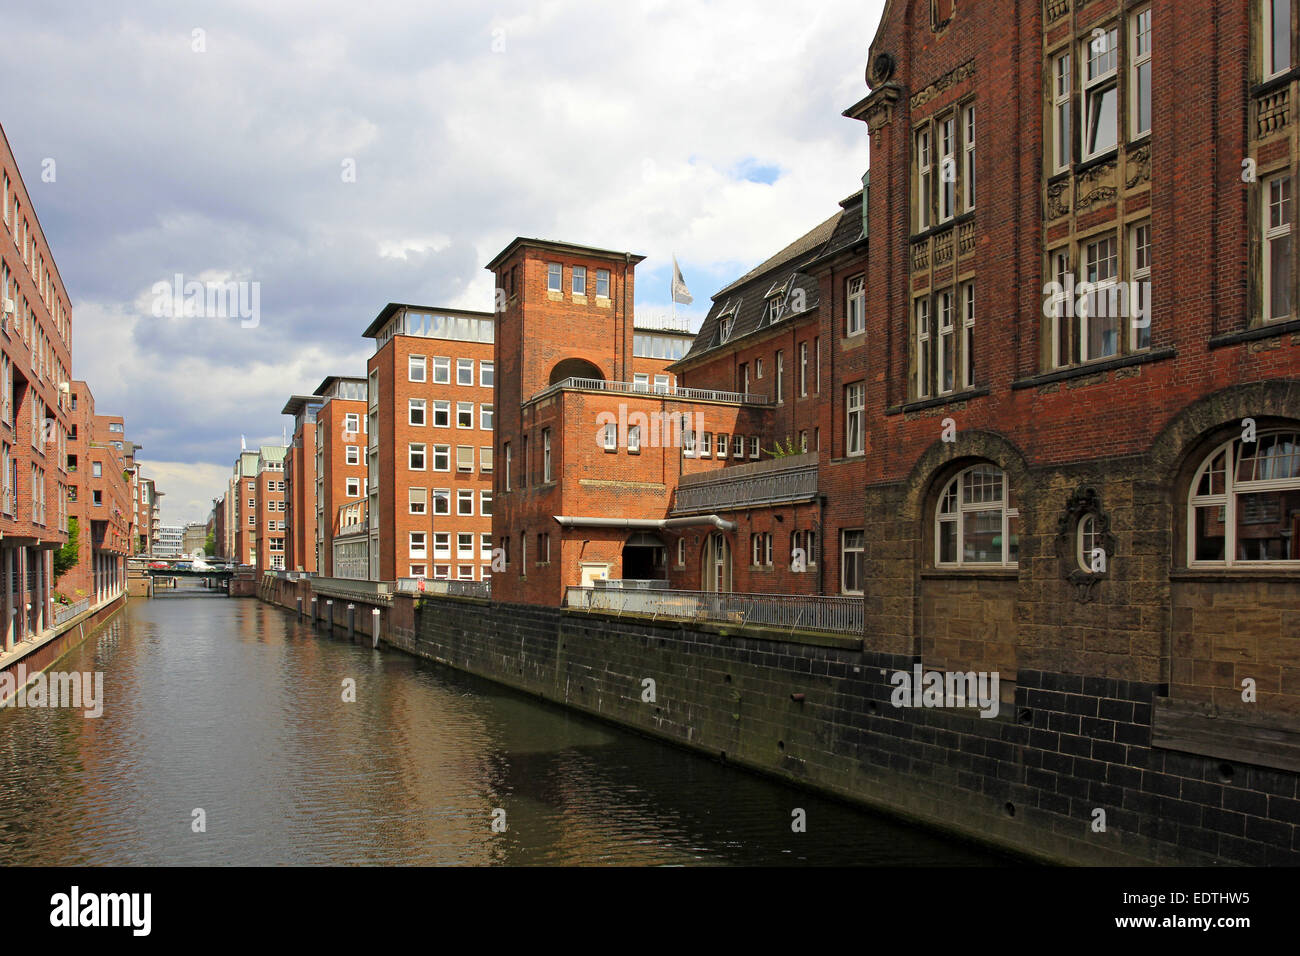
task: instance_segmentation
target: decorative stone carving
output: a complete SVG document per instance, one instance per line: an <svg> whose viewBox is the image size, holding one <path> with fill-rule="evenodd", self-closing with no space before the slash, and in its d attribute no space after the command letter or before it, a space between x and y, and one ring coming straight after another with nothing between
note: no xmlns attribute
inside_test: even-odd
<svg viewBox="0 0 1300 956"><path fill-rule="evenodd" d="M1049 184L1047 188L1047 200L1044 213L1046 221L1051 221L1068 215L1071 209L1070 202L1070 183L1068 179L1063 179Z"/></svg>
<svg viewBox="0 0 1300 956"><path fill-rule="evenodd" d="M1045 20L1049 24L1053 23L1068 13L1070 9L1070 0L1046 0Z"/></svg>
<svg viewBox="0 0 1300 956"><path fill-rule="evenodd" d="M1132 188L1142 182L1149 182L1151 177L1151 166L1150 145L1145 145L1136 149L1127 156L1127 161L1129 176L1125 184L1126 188Z"/></svg>
<svg viewBox="0 0 1300 956"><path fill-rule="evenodd" d="M1080 603L1095 601L1097 585L1109 577L1116 548L1116 540L1110 529L1110 517L1103 511L1100 495L1091 486L1079 486L1067 501L1063 513L1059 516L1056 538L1056 552L1064 577L1074 588L1074 600ZM1080 521L1089 516L1093 518L1097 539L1105 556L1104 569L1095 572L1082 569L1078 562L1077 538Z"/></svg>
<svg viewBox="0 0 1300 956"><path fill-rule="evenodd" d="M909 100L909 108L914 110L927 103L956 84L974 76L975 70L973 58L958 66L913 95Z"/></svg>
<svg viewBox="0 0 1300 956"><path fill-rule="evenodd" d="M1288 85L1277 88L1269 93L1257 98L1255 105L1256 111L1256 136L1262 139L1282 130L1289 124L1289 97L1290 89Z"/></svg>
<svg viewBox="0 0 1300 956"><path fill-rule="evenodd" d="M1089 169L1078 176L1076 192L1077 199L1074 207L1080 211L1096 204L1114 199L1118 194L1117 186L1111 184L1117 168L1117 161L1113 159Z"/></svg>
<svg viewBox="0 0 1300 956"><path fill-rule="evenodd" d="M869 133L873 134L881 128L888 125L892 121L894 106L900 94L897 85L890 83L873 92L863 114Z"/></svg>
<svg viewBox="0 0 1300 956"><path fill-rule="evenodd" d="M891 79L895 68L895 62L893 56L886 52L881 52L873 57L869 62L866 77L866 81L869 88L873 89L877 86Z"/></svg>
<svg viewBox="0 0 1300 956"><path fill-rule="evenodd" d="M930 15L932 32L938 32L947 27L956 11L956 0L930 0Z"/></svg>

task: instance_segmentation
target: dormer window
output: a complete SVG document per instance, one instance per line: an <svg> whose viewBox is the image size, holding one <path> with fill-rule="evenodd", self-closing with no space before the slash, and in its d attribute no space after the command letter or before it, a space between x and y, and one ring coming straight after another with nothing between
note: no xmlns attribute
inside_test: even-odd
<svg viewBox="0 0 1300 956"><path fill-rule="evenodd" d="M718 317L718 323L720 343L726 343L732 336L739 307L740 299L733 302L728 299Z"/></svg>

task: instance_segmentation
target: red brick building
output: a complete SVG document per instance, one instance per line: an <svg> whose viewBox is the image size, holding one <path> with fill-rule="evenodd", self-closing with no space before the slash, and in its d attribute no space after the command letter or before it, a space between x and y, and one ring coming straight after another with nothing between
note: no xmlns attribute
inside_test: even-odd
<svg viewBox="0 0 1300 956"><path fill-rule="evenodd" d="M321 407L321 400L315 396L292 396L282 410L282 414L292 416L294 420L293 436L285 453L284 464L285 499L285 565L288 570L317 573L319 558L315 533L318 483L316 446L317 436L317 415Z"/></svg>
<svg viewBox="0 0 1300 956"><path fill-rule="evenodd" d="M285 446L265 445L260 447L257 454L255 504L250 513L255 517L254 527L257 537L251 542L255 558L252 562L259 574L268 570L284 570L287 528L287 507L284 463L286 450Z"/></svg>
<svg viewBox="0 0 1300 956"><path fill-rule="evenodd" d="M51 602L52 551L66 543L66 441L68 432L71 313L68 295L6 137L0 129L0 207L3 227L0 239L0 411L0 584L0 644L6 650L16 641L41 634L52 622Z"/></svg>
<svg viewBox="0 0 1300 956"><path fill-rule="evenodd" d="M366 459L369 427L366 378L330 376L323 380L314 393L322 404L317 414L315 441L316 480L315 509L312 527L318 553L320 574L327 577L345 577L363 580L369 578L368 522L361 520L361 512L368 514L369 488ZM349 532L346 544L334 542L346 525ZM341 522L340 512L353 515L353 520Z"/></svg>
<svg viewBox="0 0 1300 956"><path fill-rule="evenodd" d="M486 581L491 575L491 553L494 398L495 385L493 350L495 318L493 314L389 303L363 333L377 344L367 367L368 506L370 579L390 581L404 576Z"/></svg>
<svg viewBox="0 0 1300 956"><path fill-rule="evenodd" d="M259 480L259 452L243 449L235 460L228 486L228 500L231 510L230 534L232 550L231 557L242 565L257 565L257 544L260 539L258 516Z"/></svg>

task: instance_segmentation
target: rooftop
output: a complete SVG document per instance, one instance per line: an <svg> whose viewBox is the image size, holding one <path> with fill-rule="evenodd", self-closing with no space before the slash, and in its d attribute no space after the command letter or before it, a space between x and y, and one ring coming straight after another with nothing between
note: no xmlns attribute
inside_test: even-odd
<svg viewBox="0 0 1300 956"><path fill-rule="evenodd" d="M609 259L624 260L634 265L644 260L645 256L595 247L550 240L521 237L516 237L491 260L484 268L493 272L497 265L521 246L525 246L545 250L551 250L564 254L579 254Z"/></svg>

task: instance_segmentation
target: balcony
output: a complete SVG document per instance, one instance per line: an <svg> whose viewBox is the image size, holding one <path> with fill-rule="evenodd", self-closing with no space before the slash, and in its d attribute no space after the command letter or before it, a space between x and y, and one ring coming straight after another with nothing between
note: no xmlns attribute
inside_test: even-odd
<svg viewBox="0 0 1300 956"><path fill-rule="evenodd" d="M810 499L818 493L818 454L811 452L803 454L734 466L682 477L676 490L671 513L675 515L732 510L785 503Z"/></svg>
<svg viewBox="0 0 1300 956"><path fill-rule="evenodd" d="M616 382L596 379L569 377L537 393L528 401L535 401L564 390L596 391L632 395L650 395L689 400L721 402L739 404L766 405L771 404L765 394L743 393L640 383Z"/></svg>

